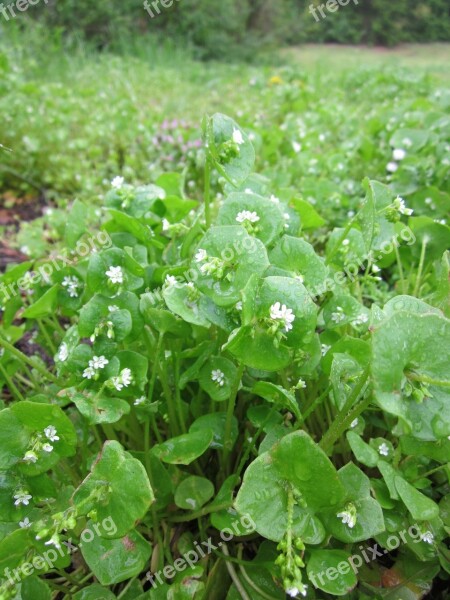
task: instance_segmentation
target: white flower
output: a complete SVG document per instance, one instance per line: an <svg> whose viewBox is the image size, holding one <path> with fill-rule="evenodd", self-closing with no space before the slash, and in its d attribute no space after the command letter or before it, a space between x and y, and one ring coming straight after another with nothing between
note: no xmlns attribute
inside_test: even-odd
<svg viewBox="0 0 450 600"><path fill-rule="evenodd" d="M299 595L300 591L298 588L294 587L292 588L288 588L286 591L287 595L288 595L293 598L295 598Z"/></svg>
<svg viewBox="0 0 450 600"><path fill-rule="evenodd" d="M123 274L122 267L118 266L117 267L111 266L108 271L105 272L107 276L113 284L122 284L123 282Z"/></svg>
<svg viewBox="0 0 450 600"><path fill-rule="evenodd" d="M239 145L241 145L244 143L244 139L240 130L234 128L232 136L233 142Z"/></svg>
<svg viewBox="0 0 450 600"><path fill-rule="evenodd" d="M58 360L62 362L65 362L67 359L69 355L67 343L63 342L60 347L58 353Z"/></svg>
<svg viewBox="0 0 450 600"><path fill-rule="evenodd" d="M343 524L349 525L347 526L352 529L355 526L356 522L356 516L353 511L346 510L336 514L337 518L341 519Z"/></svg>
<svg viewBox="0 0 450 600"><path fill-rule="evenodd" d="M146 402L147 397L143 395L135 400L134 403L135 406L139 406Z"/></svg>
<svg viewBox="0 0 450 600"><path fill-rule="evenodd" d="M395 172L398 168L398 164L395 162L389 162L386 166L387 171L392 173Z"/></svg>
<svg viewBox="0 0 450 600"><path fill-rule="evenodd" d="M29 494L27 490L21 489L13 496L15 503L14 501L15 506L19 506L21 504L25 505L25 506L29 504L29 502L32 498L32 495Z"/></svg>
<svg viewBox="0 0 450 600"><path fill-rule="evenodd" d="M380 267L378 267L375 263L371 268L373 273L379 273L381 271Z"/></svg>
<svg viewBox="0 0 450 600"><path fill-rule="evenodd" d="M337 306L336 311L332 312L331 316L331 320L335 323L337 324L345 320L345 314L342 308L343 307Z"/></svg>
<svg viewBox="0 0 450 600"><path fill-rule="evenodd" d="M400 148L393 150L393 157L394 161L400 161L404 159L406 155L406 151Z"/></svg>
<svg viewBox="0 0 450 600"><path fill-rule="evenodd" d="M64 277L62 282L62 286L67 288L67 291L70 297L74 298L78 297L78 287L80 286L80 282L78 278L74 276L68 276Z"/></svg>
<svg viewBox="0 0 450 600"><path fill-rule="evenodd" d="M92 360L89 361L89 366L95 370L102 369L110 362L103 355L99 357L95 356L94 356Z"/></svg>
<svg viewBox="0 0 450 600"><path fill-rule="evenodd" d="M304 389L308 386L306 386L306 382L302 379L300 378L296 386L297 389Z"/></svg>
<svg viewBox="0 0 450 600"><path fill-rule="evenodd" d="M207 256L207 254L206 250L202 249L199 249L195 255L195 259L198 263L203 261L206 260Z"/></svg>
<svg viewBox="0 0 450 600"><path fill-rule="evenodd" d="M53 447L52 445L48 443L44 443L42 447L42 448L45 452L50 453L53 451Z"/></svg>
<svg viewBox="0 0 450 600"><path fill-rule="evenodd" d="M352 323L354 326L358 326L367 323L369 319L368 315L366 313L362 313L353 319Z"/></svg>
<svg viewBox="0 0 450 600"><path fill-rule="evenodd" d="M115 312L119 310L120 310L118 306L116 305L110 305L108 306L108 310L111 314L111 312Z"/></svg>
<svg viewBox="0 0 450 600"><path fill-rule="evenodd" d="M162 220L162 231L168 231L170 227L170 224L168 220L164 218Z"/></svg>
<svg viewBox="0 0 450 600"><path fill-rule="evenodd" d="M242 311L243 305L242 306L242 301L238 301L235 306L235 309L238 311Z"/></svg>
<svg viewBox="0 0 450 600"><path fill-rule="evenodd" d="M31 525L31 523L28 517L25 517L24 520L19 522L19 527L22 528L29 528Z"/></svg>
<svg viewBox="0 0 450 600"><path fill-rule="evenodd" d="M44 433L47 438L48 439L52 442L58 441L60 439L58 435L57 436L57 431L55 427L53 425L49 425L44 429Z"/></svg>
<svg viewBox="0 0 450 600"><path fill-rule="evenodd" d="M346 239L343 240L342 243L343 246L348 246L350 244L350 240L346 238Z"/></svg>
<svg viewBox="0 0 450 600"><path fill-rule="evenodd" d="M279 204L280 202L279 198L278 198L274 195L272 194L270 198L270 202L271 201L276 204Z"/></svg>
<svg viewBox="0 0 450 600"><path fill-rule="evenodd" d="M283 323L286 333L293 329L292 323L296 320L292 310L285 305L281 305L280 301L276 303L270 307L270 318L275 321L280 321Z"/></svg>
<svg viewBox="0 0 450 600"><path fill-rule="evenodd" d="M330 345L322 344L321 345L321 352L322 356L325 356L328 351L329 351L331 347Z"/></svg>
<svg viewBox="0 0 450 600"><path fill-rule="evenodd" d="M405 215L410 216L414 213L413 209L410 209L406 207L405 202L400 196L397 196L393 203L394 207L398 210L399 213Z"/></svg>
<svg viewBox="0 0 450 600"><path fill-rule="evenodd" d="M389 454L389 448L387 444L383 442L383 443L379 445L378 450L379 454L383 456L388 456Z"/></svg>
<svg viewBox="0 0 450 600"><path fill-rule="evenodd" d="M83 378L89 379L89 380L93 378L96 374L96 371L91 367L87 367L83 372Z"/></svg>
<svg viewBox="0 0 450 600"><path fill-rule="evenodd" d="M124 178L120 176L116 176L111 182L111 186L116 189L120 189L123 186L124 182Z"/></svg>
<svg viewBox="0 0 450 600"><path fill-rule="evenodd" d="M225 381L225 375L221 370L217 369L211 371L211 380L216 383L221 387L224 385Z"/></svg>
<svg viewBox="0 0 450 600"><path fill-rule="evenodd" d="M421 540L429 544L433 544L434 540L434 536L431 531L426 531L425 533L421 534Z"/></svg>
<svg viewBox="0 0 450 600"><path fill-rule="evenodd" d="M292 142L292 147L295 153L299 153L300 152L302 148L301 144L295 141Z"/></svg>
<svg viewBox="0 0 450 600"><path fill-rule="evenodd" d="M33 463L33 464L37 462L38 458L35 452L31 451L27 451L24 456L23 459L23 461L29 463Z"/></svg>
<svg viewBox="0 0 450 600"><path fill-rule="evenodd" d="M410 148L412 145L412 140L409 138L407 137L402 140L402 143L406 148Z"/></svg>
<svg viewBox="0 0 450 600"><path fill-rule="evenodd" d="M54 534L48 541L43 544L46 545L53 545L58 549L62 548L61 547L58 534Z"/></svg>
<svg viewBox="0 0 450 600"><path fill-rule="evenodd" d="M260 218L254 210L253 212L246 210L239 212L237 216L236 217L236 221L240 223L244 223L246 221L253 223L257 222L261 219Z"/></svg>
<svg viewBox="0 0 450 600"><path fill-rule="evenodd" d="M132 371L128 368L124 368L121 372L119 376L111 378L111 382L117 391L121 391L124 387L128 387L132 382Z"/></svg>
<svg viewBox="0 0 450 600"><path fill-rule="evenodd" d="M358 418L356 418L351 422L350 427L351 428L353 429L354 428L358 425L359 421Z"/></svg>

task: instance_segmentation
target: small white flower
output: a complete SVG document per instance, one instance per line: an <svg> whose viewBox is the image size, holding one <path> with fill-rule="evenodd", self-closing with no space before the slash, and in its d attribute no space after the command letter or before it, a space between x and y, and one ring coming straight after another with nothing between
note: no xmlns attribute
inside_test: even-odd
<svg viewBox="0 0 450 600"><path fill-rule="evenodd" d="M342 308L343 307L337 306L336 311L332 312L331 316L331 320L335 323L338 324L345 320L345 314Z"/></svg>
<svg viewBox="0 0 450 600"><path fill-rule="evenodd" d="M241 145L244 143L244 139L240 130L234 128L232 136L233 142L237 144L237 145Z"/></svg>
<svg viewBox="0 0 450 600"><path fill-rule="evenodd" d="M170 224L168 220L164 218L162 220L162 231L168 231L170 228Z"/></svg>
<svg viewBox="0 0 450 600"><path fill-rule="evenodd" d="M164 282L166 286L173 286L177 284L177 280L175 276L169 275L167 275Z"/></svg>
<svg viewBox="0 0 450 600"><path fill-rule="evenodd" d="M67 343L63 342L60 347L58 351L58 360L62 362L66 361L69 355Z"/></svg>
<svg viewBox="0 0 450 600"><path fill-rule="evenodd" d="M62 285L63 287L67 288L67 291L70 297L75 298L79 297L78 296L78 287L80 287L80 281L77 277L73 276L67 276L63 278Z"/></svg>
<svg viewBox="0 0 450 600"><path fill-rule="evenodd" d="M283 322L284 328L286 333L293 329L292 323L296 320L292 310L285 305L281 305L281 302L277 302L270 307L270 318L275 321L279 321Z"/></svg>
<svg viewBox="0 0 450 600"><path fill-rule="evenodd" d="M254 210L253 212L246 210L239 212L237 216L236 217L236 221L240 223L244 223L246 221L253 223L257 222L261 219L260 218Z"/></svg>
<svg viewBox="0 0 450 600"><path fill-rule="evenodd" d="M146 396L142 396L138 398L134 401L134 405L136 406L139 406L146 402L147 399Z"/></svg>
<svg viewBox="0 0 450 600"><path fill-rule="evenodd" d="M120 310L118 306L116 305L110 305L108 306L108 310L111 314L111 312L115 312L119 310Z"/></svg>
<svg viewBox="0 0 450 600"><path fill-rule="evenodd" d="M24 520L19 522L19 527L22 528L28 528L30 527L32 523L30 521L28 517L25 517Z"/></svg>
<svg viewBox="0 0 450 600"><path fill-rule="evenodd" d="M216 369L211 371L211 380L217 383L221 388L224 384L225 382L225 375L220 369Z"/></svg>
<svg viewBox="0 0 450 600"><path fill-rule="evenodd" d="M111 266L107 272L106 270L106 274L108 278L109 278L111 283L116 284L122 284L123 282L123 272L122 267L118 266L117 267Z"/></svg>
<svg viewBox="0 0 450 600"><path fill-rule="evenodd" d="M58 441L60 439L58 435L57 436L57 431L55 427L52 425L50 425L44 429L44 433L47 438L48 439L52 442Z"/></svg>
<svg viewBox="0 0 450 600"><path fill-rule="evenodd" d="M383 456L388 456L389 454L389 448L387 444L383 442L383 443L379 445L378 450L379 454Z"/></svg>
<svg viewBox="0 0 450 600"><path fill-rule="evenodd" d="M292 147L295 153L299 153L301 151L302 147L303 146L299 143L295 141L292 142Z"/></svg>
<svg viewBox="0 0 450 600"><path fill-rule="evenodd" d="M406 207L405 202L400 196L397 196L393 204L400 214L410 216L414 213L413 209L410 209Z"/></svg>
<svg viewBox="0 0 450 600"><path fill-rule="evenodd" d="M286 590L286 594L293 598L295 598L299 595L300 591L298 588L294 587L290 588L289 588Z"/></svg>
<svg viewBox="0 0 450 600"><path fill-rule="evenodd" d="M296 386L297 389L306 389L306 382L302 379L300 378Z"/></svg>
<svg viewBox="0 0 450 600"><path fill-rule="evenodd" d="M356 418L351 422L350 427L351 428L353 429L354 428L358 425L359 421L358 418Z"/></svg>
<svg viewBox="0 0 450 600"><path fill-rule="evenodd" d="M33 463L33 464L37 462L38 458L35 452L31 451L27 451L24 456L23 459L23 461L29 463Z"/></svg>
<svg viewBox="0 0 450 600"><path fill-rule="evenodd" d="M398 165L397 163L392 161L393 162L389 162L386 166L387 171L392 173L398 170Z"/></svg>
<svg viewBox="0 0 450 600"><path fill-rule="evenodd" d="M243 305L242 306L242 301L238 301L235 306L235 309L238 311L242 311Z"/></svg>
<svg viewBox="0 0 450 600"><path fill-rule="evenodd" d="M421 535L421 540L428 544L433 544L434 540L434 536L431 531L427 531Z"/></svg>
<svg viewBox="0 0 450 600"><path fill-rule="evenodd" d="M53 447L52 445L48 443L44 443L42 447L42 448L45 452L50 453L53 451Z"/></svg>
<svg viewBox="0 0 450 600"><path fill-rule="evenodd" d="M371 268L372 272L375 273L379 273L381 271L380 267L379 267L375 264L373 264Z"/></svg>
<svg viewBox="0 0 450 600"><path fill-rule="evenodd" d="M279 198L278 198L274 195L272 194L270 198L270 202L271 201L276 204L279 204L280 202Z"/></svg>
<svg viewBox="0 0 450 600"><path fill-rule="evenodd" d="M120 189L123 186L124 182L124 178L120 176L116 176L111 182L111 186L116 189Z"/></svg>
<svg viewBox="0 0 450 600"><path fill-rule="evenodd" d="M92 360L89 361L89 366L95 370L102 369L110 362L103 355L99 357L95 356L94 356Z"/></svg>
<svg viewBox="0 0 450 600"><path fill-rule="evenodd" d="M322 356L325 356L330 349L332 347L330 346L331 345L321 344L321 352Z"/></svg>
<svg viewBox="0 0 450 600"><path fill-rule="evenodd" d="M32 498L32 495L29 494L27 490L21 489L13 496L15 503L14 501L15 506L19 506L21 504L27 506Z"/></svg>
<svg viewBox="0 0 450 600"><path fill-rule="evenodd" d="M342 243L343 246L348 246L350 244L350 240L346 238L346 239L343 240Z"/></svg>
<svg viewBox="0 0 450 600"><path fill-rule="evenodd" d="M204 261L207 257L207 254L206 250L202 249L199 249L195 255L195 259L197 263Z"/></svg>
<svg viewBox="0 0 450 600"><path fill-rule="evenodd" d="M96 371L91 367L87 367L83 372L83 378L85 378L89 380L93 378L96 374Z"/></svg>
<svg viewBox="0 0 450 600"><path fill-rule="evenodd" d="M125 387L127 387L131 384L132 380L132 373L130 369L128 368L124 368L121 373L122 381Z"/></svg>
<svg viewBox="0 0 450 600"><path fill-rule="evenodd" d="M356 522L356 515L351 511L345 510L347 511L343 511L336 514L337 518L341 519L343 524L349 525L347 526L352 529L355 526Z"/></svg>
<svg viewBox="0 0 450 600"><path fill-rule="evenodd" d="M358 326L367 323L369 319L368 315L366 313L362 313L353 319L352 323L354 326Z"/></svg>
<svg viewBox="0 0 450 600"><path fill-rule="evenodd" d="M393 150L393 157L394 161L399 161L403 160L406 156L406 151L400 148Z"/></svg>

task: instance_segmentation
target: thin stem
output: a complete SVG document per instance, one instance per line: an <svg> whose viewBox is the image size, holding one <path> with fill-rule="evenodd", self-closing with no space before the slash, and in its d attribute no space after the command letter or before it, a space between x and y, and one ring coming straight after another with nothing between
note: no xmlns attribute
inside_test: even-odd
<svg viewBox="0 0 450 600"><path fill-rule="evenodd" d="M57 377L50 372L46 370L43 366L28 357L14 346L8 342L0 335L0 345L10 352L20 360L34 369L47 379L59 386L61 385Z"/></svg>
<svg viewBox="0 0 450 600"><path fill-rule="evenodd" d="M323 437L319 445L326 453L330 452L335 442L340 438L342 434L351 422L350 416L356 411L354 410L349 413L349 411L358 399L366 383L370 373L370 363L361 375L352 392L343 407L335 418L335 420L329 429ZM358 409L363 403L354 408ZM360 414L363 409L357 411Z"/></svg>
<svg viewBox="0 0 450 600"><path fill-rule="evenodd" d="M231 563L226 559L225 564L228 572L238 592L243 600L251 600L241 582L237 574L235 569ZM225 543L223 543L222 548L225 556L229 557L230 555L227 547Z"/></svg>
<svg viewBox="0 0 450 600"><path fill-rule="evenodd" d="M398 247L396 244L394 244L395 250L396 259L399 272L399 277L400 275L402 294L404 295L407 293L405 285L405 281L403 267Z"/></svg>
<svg viewBox="0 0 450 600"><path fill-rule="evenodd" d="M411 372L406 372L405 374L407 378L412 380L433 385L445 387L450 387L450 381L446 380L437 380L432 378L425 375L421 375Z"/></svg>
<svg viewBox="0 0 450 600"><path fill-rule="evenodd" d="M229 502L225 502L215 505L210 505L203 508L195 512L193 512L187 515L176 516L169 518L170 522L178 523L191 521L200 518L209 514L230 508L233 504Z"/></svg>
<svg viewBox="0 0 450 600"><path fill-rule="evenodd" d="M414 289L413 296L417 297L420 290L420 286L423 269L425 260L426 248L428 241L427 237L423 237L422 241L421 252L418 270Z"/></svg>
<svg viewBox="0 0 450 600"><path fill-rule="evenodd" d="M331 260L334 256L341 246L348 233L352 227L355 220L354 216L348 223L343 232L328 256L325 261L325 264L329 264Z"/></svg>
<svg viewBox="0 0 450 600"><path fill-rule="evenodd" d="M227 409L224 437L223 462L223 469L226 474L229 470L228 460L232 447L231 433L232 431L232 422L236 400L241 380L244 370L244 365L240 365L235 382L231 390L230 396Z"/></svg>
<svg viewBox="0 0 450 600"><path fill-rule="evenodd" d="M52 354L55 355L57 351L56 347L47 331L47 330L43 322L39 319L37 319L37 323L40 330L46 340Z"/></svg>
<svg viewBox="0 0 450 600"><path fill-rule="evenodd" d="M25 399L10 377L5 368L0 364L0 372L5 380L6 384L9 388L11 392L16 398L17 400L22 401Z"/></svg>
<svg viewBox="0 0 450 600"><path fill-rule="evenodd" d="M204 184L204 197L205 213L205 217L206 227L209 228L211 224L211 217L210 194L210 187L211 167L210 162L208 156L205 161L204 176L205 179Z"/></svg>

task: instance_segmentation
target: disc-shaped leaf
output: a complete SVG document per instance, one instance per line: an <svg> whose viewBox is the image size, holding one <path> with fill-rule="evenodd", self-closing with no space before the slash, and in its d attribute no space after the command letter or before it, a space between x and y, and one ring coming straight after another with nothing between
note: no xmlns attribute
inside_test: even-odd
<svg viewBox="0 0 450 600"><path fill-rule="evenodd" d="M214 496L214 486L208 479L196 476L190 476L182 481L178 486L175 492L175 502L178 507L187 510L196 510L200 508Z"/></svg>

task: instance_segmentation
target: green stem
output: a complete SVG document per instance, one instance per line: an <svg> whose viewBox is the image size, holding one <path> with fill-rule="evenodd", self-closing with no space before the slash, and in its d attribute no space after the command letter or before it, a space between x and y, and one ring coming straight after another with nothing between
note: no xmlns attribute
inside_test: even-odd
<svg viewBox="0 0 450 600"><path fill-rule="evenodd" d="M446 380L437 380L432 378L425 375L420 375L410 372L406 372L405 374L407 378L412 380L428 384L433 385L445 387L450 387L450 381Z"/></svg>
<svg viewBox="0 0 450 600"><path fill-rule="evenodd" d="M205 161L204 176L205 179L204 184L204 197L205 213L205 217L206 227L209 228L211 224L211 217L210 194L210 187L211 167L210 162L208 156Z"/></svg>
<svg viewBox="0 0 450 600"><path fill-rule="evenodd" d="M370 373L370 363L361 375L352 392L341 410L336 417L333 423L322 439L319 445L326 453L330 452L334 444L341 436L345 430L355 417L350 420L350 416L357 412L359 415L365 407L357 411L364 403L364 402L357 406L353 411L349 412L352 407L358 399L365 385Z"/></svg>
<svg viewBox="0 0 450 600"><path fill-rule="evenodd" d="M417 297L420 290L420 286L423 269L424 265L426 250L428 240L425 236L422 241L421 252L418 270L414 289L413 296Z"/></svg>
<svg viewBox="0 0 450 600"><path fill-rule="evenodd" d="M0 372L5 380L6 384L9 388L10 389L12 394L15 396L17 400L21 401L25 400L21 393L12 380L4 367L0 364Z"/></svg>
<svg viewBox="0 0 450 600"><path fill-rule="evenodd" d="M346 237L352 227L355 220L354 216L348 223L340 237L336 243L333 249L328 256L325 261L326 266L327 265L329 264L331 260L340 248L342 245L342 243Z"/></svg>
<svg viewBox="0 0 450 600"><path fill-rule="evenodd" d="M176 516L169 518L170 522L178 523L191 521L200 518L209 514L230 508L233 504L229 502L224 502L219 504L207 506L195 512L190 513L187 515Z"/></svg>
<svg viewBox="0 0 450 600"><path fill-rule="evenodd" d="M236 400L241 380L244 370L244 365L240 365L234 384L231 390L230 396L227 409L224 437L223 462L223 470L227 475L229 471L229 466L228 461L232 446L231 434L232 430L232 422Z"/></svg>
<svg viewBox="0 0 450 600"><path fill-rule="evenodd" d="M241 582L232 564L226 559L225 564L228 572L238 592L243 600L251 600ZM230 556L228 549L225 543L223 543L222 548L224 554L228 557Z"/></svg>
<svg viewBox="0 0 450 600"><path fill-rule="evenodd" d="M54 355L55 355L57 351L56 347L48 333L46 328L43 322L39 319L37 319L37 322L38 326L46 341L53 356Z"/></svg>
<svg viewBox="0 0 450 600"><path fill-rule="evenodd" d="M27 356L8 342L0 335L0 345L13 354L17 358L21 361L34 369L38 372L45 378L49 380L58 386L62 387L59 382L58 378L44 368L44 367Z"/></svg>
<svg viewBox="0 0 450 600"><path fill-rule="evenodd" d="M403 267L398 247L396 244L394 244L395 250L396 259L399 272L399 277L400 275L402 294L404 295L407 293L405 285L405 281Z"/></svg>

